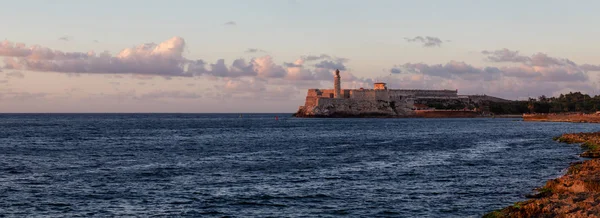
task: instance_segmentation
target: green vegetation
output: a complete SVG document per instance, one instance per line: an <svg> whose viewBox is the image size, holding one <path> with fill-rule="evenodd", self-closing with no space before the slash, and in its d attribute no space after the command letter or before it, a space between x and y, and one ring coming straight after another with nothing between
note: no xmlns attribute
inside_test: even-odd
<svg viewBox="0 0 600 218"><path fill-rule="evenodd" d="M568 168L568 170L567 174L574 174L578 173L581 170L582 164L580 163L576 164L575 164Z"/></svg>
<svg viewBox="0 0 600 218"><path fill-rule="evenodd" d="M575 137L561 136L559 137L555 137L555 139L557 142L570 144L577 143L581 143L583 140L579 138Z"/></svg>
<svg viewBox="0 0 600 218"><path fill-rule="evenodd" d="M497 210L495 211L494 211L484 215L483 218L500 218L505 217L507 216L500 211L501 210Z"/></svg>
<svg viewBox="0 0 600 218"><path fill-rule="evenodd" d="M590 150L596 150L600 149L600 145L599 145L596 143L591 141L588 141L584 142L581 146L584 148L586 148Z"/></svg>
<svg viewBox="0 0 600 218"><path fill-rule="evenodd" d="M538 189L538 193L541 195L551 194L552 193L552 189L550 188L545 187Z"/></svg>
<svg viewBox="0 0 600 218"><path fill-rule="evenodd" d="M505 103L495 102L488 102L487 104L487 108L488 106L490 112L496 114L520 114L527 113L528 111L527 105L527 101L516 101L512 102Z"/></svg>
<svg viewBox="0 0 600 218"><path fill-rule="evenodd" d="M470 109L474 109L474 105L470 105L463 102L459 100L436 99L435 99L429 99L425 100L418 100L414 103L424 104L431 108L433 108L443 110L461 110L466 108Z"/></svg>
<svg viewBox="0 0 600 218"><path fill-rule="evenodd" d="M515 202L517 203L514 203L513 207L517 209L520 209L522 205L521 204L520 202Z"/></svg>
<svg viewBox="0 0 600 218"><path fill-rule="evenodd" d="M507 103L490 102L486 103L489 108L489 111L495 114L511 114L534 113L552 113L575 112L579 112L588 113L600 110L600 96L594 96L592 97L586 94L582 94L581 92L571 92L567 94L562 94L558 97L553 97L549 98L545 96L541 96L536 99L531 98L526 101L515 101Z"/></svg>

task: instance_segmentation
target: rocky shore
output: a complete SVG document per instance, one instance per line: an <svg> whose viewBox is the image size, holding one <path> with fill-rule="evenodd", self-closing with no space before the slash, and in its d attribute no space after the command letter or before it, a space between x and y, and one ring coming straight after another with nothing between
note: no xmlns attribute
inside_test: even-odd
<svg viewBox="0 0 600 218"><path fill-rule="evenodd" d="M575 162L570 165L565 176L548 181L543 187L535 189L535 193L526 196L530 199L499 210L494 211L483 216L484 218L503 217L600 217L600 159L592 159L581 162ZM600 132L593 133L581 133L565 134L554 139L558 141L571 144L576 143L580 143L582 147L586 148L585 152L580 155L583 157L596 158L600 157Z"/></svg>
<svg viewBox="0 0 600 218"><path fill-rule="evenodd" d="M553 122L566 122L587 123L600 123L600 114L596 113L591 114L579 113L553 113L549 114L523 114L523 121L530 121Z"/></svg>

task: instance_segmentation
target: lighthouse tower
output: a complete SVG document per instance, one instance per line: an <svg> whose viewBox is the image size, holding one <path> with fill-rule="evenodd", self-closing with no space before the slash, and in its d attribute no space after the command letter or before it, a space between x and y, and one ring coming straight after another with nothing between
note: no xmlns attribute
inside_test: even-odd
<svg viewBox="0 0 600 218"><path fill-rule="evenodd" d="M338 69L336 69L334 79L334 98L342 98L341 93L340 75L340 73Z"/></svg>

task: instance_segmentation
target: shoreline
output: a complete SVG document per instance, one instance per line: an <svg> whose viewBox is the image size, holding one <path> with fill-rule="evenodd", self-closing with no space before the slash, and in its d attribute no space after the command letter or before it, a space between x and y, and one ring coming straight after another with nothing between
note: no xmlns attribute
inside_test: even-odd
<svg viewBox="0 0 600 218"><path fill-rule="evenodd" d="M341 112L323 113L325 114L313 113L308 113L301 109L292 115L293 117L302 118L523 118L523 114L511 114L493 115L483 114L479 112L467 110L415 110L408 114L395 114L380 112L365 112L361 113Z"/></svg>
<svg viewBox="0 0 600 218"><path fill-rule="evenodd" d="M514 205L490 212L482 216L485 218L508 217L581 217L600 216L600 158L600 132L595 132L591 133L567 133L553 139L559 142L569 144L579 144L586 150L579 156L592 159L570 163L566 173L559 178L548 180L544 186L534 189L535 193L524 196L530 199L514 203Z"/></svg>
<svg viewBox="0 0 600 218"><path fill-rule="evenodd" d="M540 122L563 122L584 123L600 123L600 114L570 113L551 113L549 114L544 113L540 114L523 114L523 121Z"/></svg>

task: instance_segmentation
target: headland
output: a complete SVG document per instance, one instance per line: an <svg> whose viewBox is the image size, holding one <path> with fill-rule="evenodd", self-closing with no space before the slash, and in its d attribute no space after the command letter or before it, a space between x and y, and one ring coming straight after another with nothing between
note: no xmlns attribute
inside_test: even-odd
<svg viewBox="0 0 600 218"><path fill-rule="evenodd" d="M482 109L485 104L491 102L507 103L512 101L485 95L458 95L458 90L428 90L406 89L388 89L385 82L376 82L373 89L341 89L341 78L337 69L334 78L334 89L309 89L306 98L304 105L299 107L298 111L293 115L297 117L376 117L391 118L412 117L435 118L445 118L476 117L484 115L486 111Z"/></svg>
<svg viewBox="0 0 600 218"><path fill-rule="evenodd" d="M559 178L550 180L542 187L536 189L534 194L526 195L530 200L523 201L499 210L494 211L483 216L484 218L501 217L600 217L600 159L596 159L600 156L600 132L594 133L583 133L565 134L554 139L560 142L569 143L580 143L582 147L586 149L580 156L595 159L572 163L568 169L566 175Z"/></svg>

